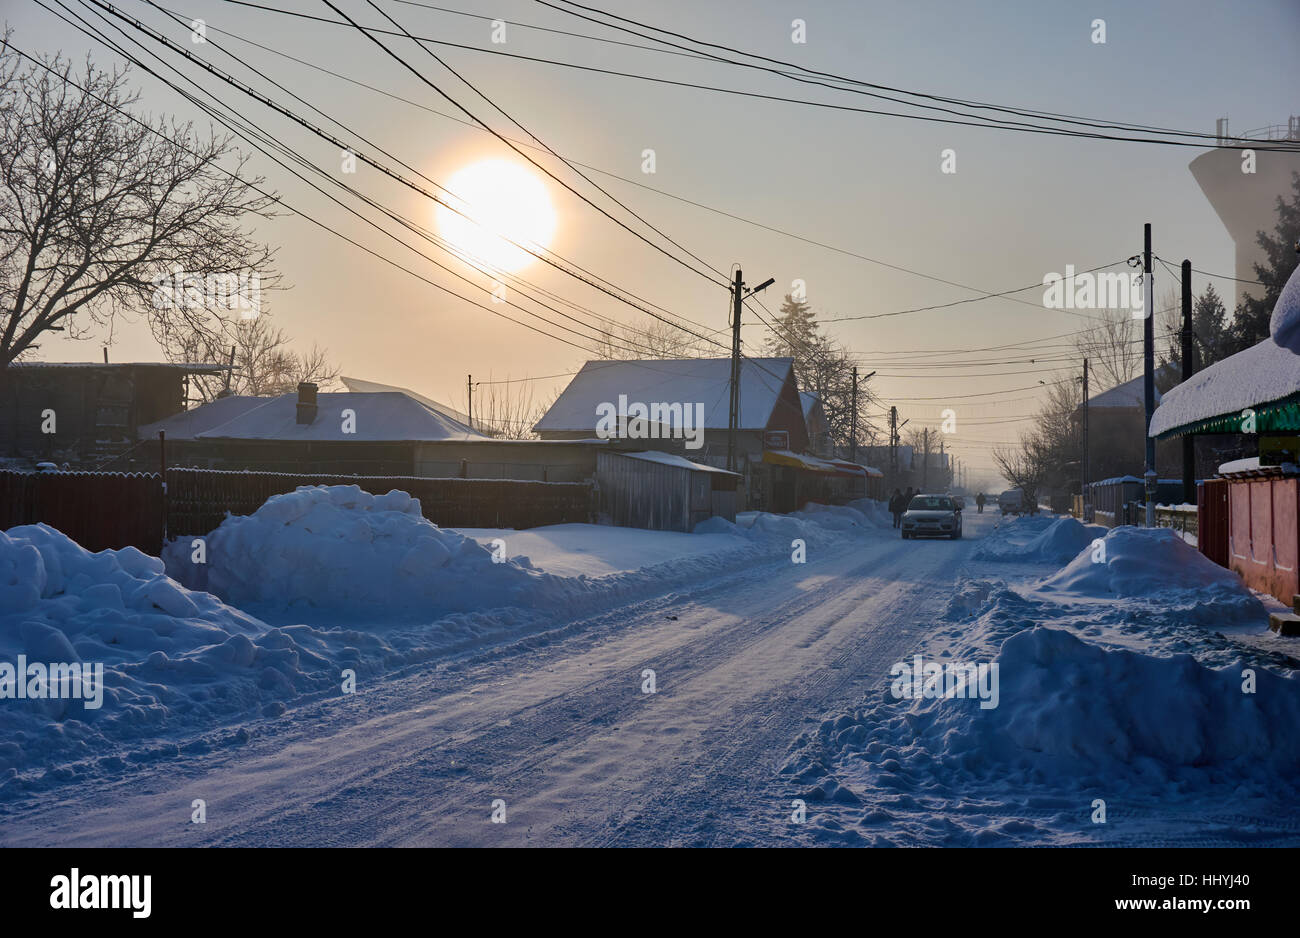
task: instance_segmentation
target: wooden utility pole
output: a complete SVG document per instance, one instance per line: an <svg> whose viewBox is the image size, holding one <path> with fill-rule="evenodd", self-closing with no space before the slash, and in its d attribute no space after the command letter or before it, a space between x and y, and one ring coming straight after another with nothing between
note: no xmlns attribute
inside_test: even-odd
<svg viewBox="0 0 1300 938"><path fill-rule="evenodd" d="M1155 505L1157 481L1155 442L1150 435L1150 425L1154 409L1154 296L1152 266L1152 240L1151 223L1146 223L1144 227L1143 277L1144 285L1144 309L1145 315L1143 345L1144 365L1145 457L1144 482L1145 504L1145 523L1147 527L1155 527Z"/></svg>
<svg viewBox="0 0 1300 938"><path fill-rule="evenodd" d="M739 382L740 378L741 318L744 294L741 268L736 269L732 290L732 338L729 413L727 456L727 469L732 472L736 472L736 449L740 399Z"/></svg>
<svg viewBox="0 0 1300 938"><path fill-rule="evenodd" d="M1181 361L1182 382L1186 382L1195 374L1191 275L1192 269L1190 260L1184 259L1181 268L1182 308ZM1194 434L1188 433L1183 436L1183 500L1185 504L1196 504L1195 463L1195 453Z"/></svg>
<svg viewBox="0 0 1300 938"><path fill-rule="evenodd" d="M890 411L890 438L889 442L891 478L896 482L898 473L898 456L897 449L899 440L898 433L897 419L898 415L896 406L891 406Z"/></svg>
<svg viewBox="0 0 1300 938"><path fill-rule="evenodd" d="M473 410L472 399L473 391L472 374L467 374L467 422L471 430L473 429Z"/></svg>
<svg viewBox="0 0 1300 938"><path fill-rule="evenodd" d="M857 455L858 405L858 369L855 365L852 370L852 393L851 404L852 418L851 425L850 462L857 463Z"/></svg>
<svg viewBox="0 0 1300 938"><path fill-rule="evenodd" d="M1089 482L1089 361L1086 357L1083 361L1082 396L1082 422L1081 435L1082 439L1081 470L1081 501L1082 521L1091 522Z"/></svg>

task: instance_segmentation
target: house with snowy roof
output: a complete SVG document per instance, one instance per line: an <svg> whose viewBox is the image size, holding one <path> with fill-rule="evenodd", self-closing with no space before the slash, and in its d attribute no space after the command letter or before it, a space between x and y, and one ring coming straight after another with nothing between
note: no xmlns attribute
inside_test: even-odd
<svg viewBox="0 0 1300 938"><path fill-rule="evenodd" d="M671 451L688 455L693 461L725 466L728 442L731 378L731 358L587 362L533 428L545 440L597 437L614 441L616 448ZM782 448L800 452L808 447L808 434L791 358L745 358L740 365L737 445L738 457L760 460L766 433L785 439Z"/></svg>
<svg viewBox="0 0 1300 938"><path fill-rule="evenodd" d="M1280 293L1271 316L1269 337L1252 347L1213 364L1167 392L1152 417L1150 435L1163 440L1208 433L1236 433L1252 442L1255 453L1219 465L1218 478L1201 484L1198 495L1198 548L1207 556L1237 572L1251 586L1291 603L1300 590L1300 409L1300 270L1297 266ZM1300 635L1300 615L1274 620L1276 628Z"/></svg>
<svg viewBox="0 0 1300 938"><path fill-rule="evenodd" d="M731 358L587 362L533 428L543 440L597 439L608 442L614 452L661 451L679 455L698 464L727 468L731 395ZM879 471L814 456L807 412L816 432L824 432L825 423L816 397L799 394L793 358L745 358L740 362L735 467L741 476L736 508L791 511L808 501L835 501L866 493Z"/></svg>
<svg viewBox="0 0 1300 938"><path fill-rule="evenodd" d="M314 384L303 383L296 392L273 397L226 396L139 428L139 439L156 455L160 433L164 435L168 464L174 467L322 474L510 479L541 481L578 481L594 475L596 440L547 444L534 440L506 440L489 437L460 420L451 409L404 389L320 392ZM349 379L355 387L373 383Z"/></svg>

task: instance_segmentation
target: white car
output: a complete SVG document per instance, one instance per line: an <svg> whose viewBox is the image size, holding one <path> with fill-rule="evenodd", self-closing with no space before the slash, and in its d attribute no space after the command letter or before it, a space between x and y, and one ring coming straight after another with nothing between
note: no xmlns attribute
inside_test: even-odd
<svg viewBox="0 0 1300 938"><path fill-rule="evenodd" d="M962 535L962 511L952 496L940 494L918 494L913 497L902 517L901 530L902 539L922 537L946 537L958 540Z"/></svg>

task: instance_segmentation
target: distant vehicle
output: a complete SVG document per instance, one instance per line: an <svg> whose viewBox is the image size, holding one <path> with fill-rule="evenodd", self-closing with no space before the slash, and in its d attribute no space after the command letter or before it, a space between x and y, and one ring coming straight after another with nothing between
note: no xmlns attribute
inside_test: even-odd
<svg viewBox="0 0 1300 938"><path fill-rule="evenodd" d="M1023 506L1024 502L1022 490L1018 488L1006 490L998 496L998 502L1002 515L1004 516L1010 513L1019 514L1023 511Z"/></svg>
<svg viewBox="0 0 1300 938"><path fill-rule="evenodd" d="M54 472L59 471L59 467L54 462L43 461L36 464L35 469L39 472Z"/></svg>
<svg viewBox="0 0 1300 938"><path fill-rule="evenodd" d="M901 533L902 539L929 536L956 539L962 537L962 510L953 496L938 494L917 494L909 503L902 517Z"/></svg>

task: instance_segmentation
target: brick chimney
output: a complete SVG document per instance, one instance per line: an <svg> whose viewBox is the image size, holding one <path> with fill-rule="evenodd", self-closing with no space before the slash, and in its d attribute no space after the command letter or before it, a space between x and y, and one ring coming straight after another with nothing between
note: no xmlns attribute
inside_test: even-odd
<svg viewBox="0 0 1300 938"><path fill-rule="evenodd" d="M297 424L306 426L313 423L316 418L318 409L317 402L317 394L318 388L317 384L309 382L303 382L298 384L297 419Z"/></svg>

